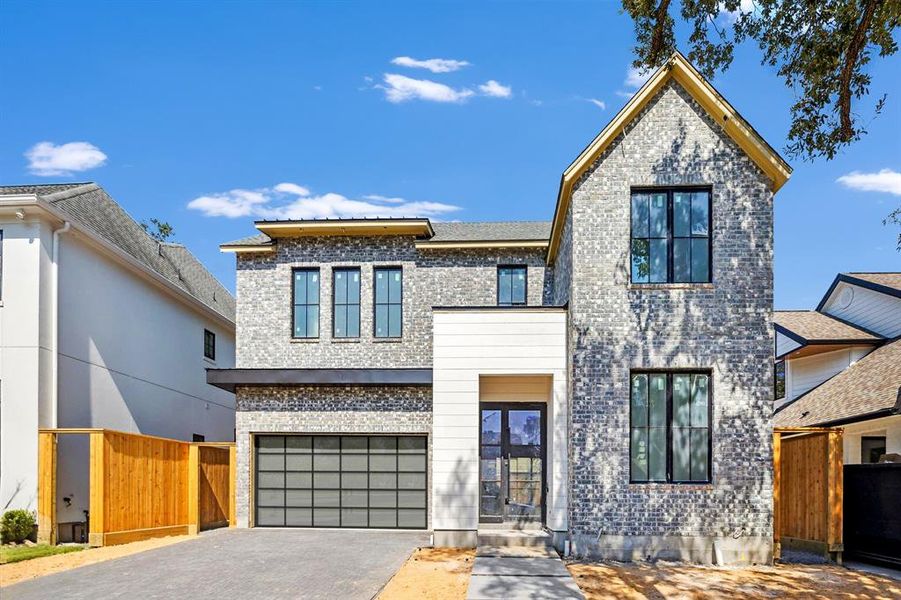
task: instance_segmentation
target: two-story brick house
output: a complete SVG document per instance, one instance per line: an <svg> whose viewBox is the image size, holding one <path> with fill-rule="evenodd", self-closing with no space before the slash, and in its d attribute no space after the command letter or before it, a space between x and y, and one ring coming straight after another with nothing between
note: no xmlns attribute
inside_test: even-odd
<svg viewBox="0 0 901 600"><path fill-rule="evenodd" d="M564 172L553 222L432 223L425 219L393 219L256 222L260 234L222 246L237 257L237 369L209 371L208 381L237 393L238 517L240 526L423 528L433 531L435 545L476 545L480 532L492 528L543 528L559 548L569 547L576 554L615 558L678 557L699 561L766 562L772 558L771 416L773 195L791 174L787 165L681 55L659 70Z"/></svg>

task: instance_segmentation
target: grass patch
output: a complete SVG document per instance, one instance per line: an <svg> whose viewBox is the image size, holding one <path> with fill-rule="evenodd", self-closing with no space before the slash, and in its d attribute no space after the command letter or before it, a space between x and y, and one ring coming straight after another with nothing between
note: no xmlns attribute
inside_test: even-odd
<svg viewBox="0 0 901 600"><path fill-rule="evenodd" d="M43 544L32 546L27 546L23 545L17 546L0 545L0 564L6 564L18 562L46 556L75 552L83 550L86 546L82 545L75 545L55 546Z"/></svg>

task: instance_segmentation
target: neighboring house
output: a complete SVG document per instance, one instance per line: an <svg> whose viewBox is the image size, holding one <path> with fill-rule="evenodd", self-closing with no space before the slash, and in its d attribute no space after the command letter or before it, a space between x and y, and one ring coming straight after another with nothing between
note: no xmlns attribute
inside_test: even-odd
<svg viewBox="0 0 901 600"><path fill-rule="evenodd" d="M208 381L237 394L238 526L421 528L433 531L435 545L475 545L485 529L543 527L560 549L569 546L577 554L623 559L670 557L701 561L768 562L772 555L772 299L773 195L789 177L790 168L680 54L658 70L564 173L553 222L432 223L425 219L257 221L258 235L221 246L237 256L237 369L209 371Z"/></svg>
<svg viewBox="0 0 901 600"><path fill-rule="evenodd" d="M901 273L847 273L838 275L814 311L776 311L774 318L776 337L776 406L775 425L782 427L809 426L841 426L844 431L844 464L877 463L882 454L901 454Z"/></svg>
<svg viewBox="0 0 901 600"><path fill-rule="evenodd" d="M101 427L180 439L233 440L234 396L205 384L205 368L234 366L234 298L183 245L154 241L103 189L92 183L0 187L0 261L0 303L0 508L36 508L38 428L74 428ZM63 436L60 440L57 493L61 539L67 536L66 523L83 522L88 505L87 436Z"/></svg>

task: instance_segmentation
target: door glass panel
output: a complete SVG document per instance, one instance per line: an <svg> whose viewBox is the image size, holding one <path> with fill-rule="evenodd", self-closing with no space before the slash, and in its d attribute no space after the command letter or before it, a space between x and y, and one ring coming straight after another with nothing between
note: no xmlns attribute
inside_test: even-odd
<svg viewBox="0 0 901 600"><path fill-rule="evenodd" d="M512 445L520 445L539 446L541 442L541 412L537 410L510 410L508 418L509 420L509 434L510 438L509 443Z"/></svg>
<svg viewBox="0 0 901 600"><path fill-rule="evenodd" d="M482 426L481 443L495 445L500 444L501 430L501 410L482 410Z"/></svg>
<svg viewBox="0 0 901 600"><path fill-rule="evenodd" d="M542 473L541 458L515 457L509 460L509 491L507 508L508 515L525 516L540 516Z"/></svg>

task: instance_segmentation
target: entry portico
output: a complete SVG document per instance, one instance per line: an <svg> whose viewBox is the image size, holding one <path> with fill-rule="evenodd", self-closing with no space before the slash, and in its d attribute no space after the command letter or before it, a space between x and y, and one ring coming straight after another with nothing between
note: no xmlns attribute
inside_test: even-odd
<svg viewBox="0 0 901 600"><path fill-rule="evenodd" d="M567 459L568 427L566 366L566 309L551 307L433 308L433 406L432 523L436 545L475 546L479 528L488 526L517 528L542 525L562 540L567 527Z"/></svg>

